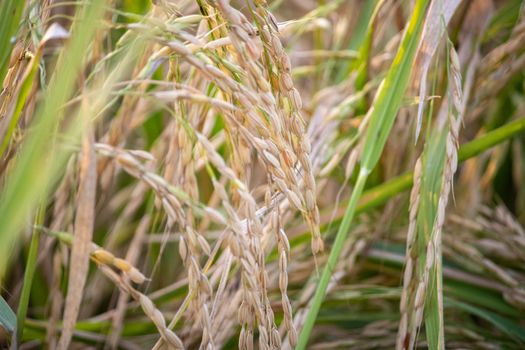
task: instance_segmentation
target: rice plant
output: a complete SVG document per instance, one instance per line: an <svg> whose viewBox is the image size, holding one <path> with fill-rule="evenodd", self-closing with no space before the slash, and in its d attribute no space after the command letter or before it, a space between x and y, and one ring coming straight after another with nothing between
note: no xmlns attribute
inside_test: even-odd
<svg viewBox="0 0 525 350"><path fill-rule="evenodd" d="M123 1L5 0L0 4L0 283L0 346L15 349L446 349L517 349L525 347L525 268L525 3L519 0L309 1L149 0Z"/></svg>

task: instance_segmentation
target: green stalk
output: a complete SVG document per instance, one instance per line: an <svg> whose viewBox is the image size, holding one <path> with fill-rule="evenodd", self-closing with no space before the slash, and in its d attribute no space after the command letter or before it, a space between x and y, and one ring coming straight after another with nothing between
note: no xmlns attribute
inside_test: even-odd
<svg viewBox="0 0 525 350"><path fill-rule="evenodd" d="M2 83L5 77L8 67L12 49L15 41L12 39L16 34L20 20L22 14L26 3L26 1L16 0L4 0L0 2L0 90L2 87Z"/></svg>
<svg viewBox="0 0 525 350"><path fill-rule="evenodd" d="M500 143L525 130L525 117L520 117L520 118L501 127L491 131L484 135L462 146L459 151L458 156L460 162L473 157L481 153L495 145Z"/></svg>
<svg viewBox="0 0 525 350"><path fill-rule="evenodd" d="M300 335L296 349L305 349L308 339L313 327L331 277L345 241L347 237L351 223L355 214L358 201L362 193L368 176L368 172L362 168L360 172L353 192L345 212L342 222L340 226L331 252L315 293L312 304L303 328Z"/></svg>
<svg viewBox="0 0 525 350"><path fill-rule="evenodd" d="M376 26L376 21L379 11L384 4L384 0L380 0L376 2L373 12L369 21L367 30L366 37L359 51L359 60L356 61L357 75L355 81L355 87L356 91L362 91L366 84L368 78L368 74L370 59L370 54L372 47L373 39ZM366 99L364 95L357 103L356 112L358 115L366 112Z"/></svg>
<svg viewBox="0 0 525 350"><path fill-rule="evenodd" d="M32 284L36 268L40 236L40 233L38 229L32 229L32 236L24 276L24 280L17 312L17 319L16 342L17 344L21 344L24 326L26 318ZM42 223L44 219L44 208L42 205L37 215L35 224L38 225Z"/></svg>
<svg viewBox="0 0 525 350"><path fill-rule="evenodd" d="M27 69L24 75L22 84L19 92L17 96L16 104L10 119L9 125L0 147L0 157L3 157L6 150L9 145L12 135L17 125L28 96L33 87L34 80L38 68L39 62L43 53L43 47L40 46L35 56L31 60Z"/></svg>
<svg viewBox="0 0 525 350"><path fill-rule="evenodd" d="M413 13L394 61L377 93L371 112L369 125L366 133L361 161L361 169L354 189L345 212L342 223L339 227L327 264L324 269L306 318L304 326L300 334L296 350L301 350L305 349L327 289L334 267L338 260L344 243L349 233L349 229L369 174L378 162L400 106L404 93L406 89L419 39L423 21L425 16L425 11L428 0L417 0Z"/></svg>
<svg viewBox="0 0 525 350"><path fill-rule="evenodd" d="M352 36L346 50L355 51L361 47L359 54L359 60L356 62L349 62L347 61L340 65L335 79L337 83L341 82L348 77L349 77L350 73L359 68L359 62L361 61L362 55L361 50L369 45L367 43L363 43L364 40L368 40L369 30L372 21L374 10L377 6L376 0L366 0L362 2L360 10L359 18L355 27L352 31Z"/></svg>

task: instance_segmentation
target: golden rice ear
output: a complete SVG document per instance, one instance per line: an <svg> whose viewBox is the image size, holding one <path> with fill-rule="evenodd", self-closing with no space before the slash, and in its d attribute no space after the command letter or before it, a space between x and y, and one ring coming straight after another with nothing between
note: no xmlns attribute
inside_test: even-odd
<svg viewBox="0 0 525 350"><path fill-rule="evenodd" d="M114 255L109 252L102 249L98 249L91 253L92 258L98 263L101 264L109 265L113 263L115 258Z"/></svg>

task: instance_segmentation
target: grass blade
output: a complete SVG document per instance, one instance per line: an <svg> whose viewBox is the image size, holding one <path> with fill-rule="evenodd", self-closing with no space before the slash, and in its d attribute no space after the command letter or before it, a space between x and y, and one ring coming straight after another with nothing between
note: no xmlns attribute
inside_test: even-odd
<svg viewBox="0 0 525 350"><path fill-rule="evenodd" d="M417 46L419 41L422 24L425 14L427 0L422 0L416 2L411 19L405 33L403 40L390 69L386 77L380 87L376 95L372 108L370 119L370 123L367 129L363 150L361 157L361 166L369 171L373 169L377 163L382 153L385 144L394 122L402 101L403 96L407 86L411 71Z"/></svg>
<svg viewBox="0 0 525 350"><path fill-rule="evenodd" d="M11 332L15 329L17 321L16 316L10 307L4 299L4 298L0 296L0 323L7 331Z"/></svg>
<svg viewBox="0 0 525 350"><path fill-rule="evenodd" d="M15 36L26 2L17 0L5 0L0 3L0 86L3 81L8 68L10 57L14 42L13 37Z"/></svg>
<svg viewBox="0 0 525 350"><path fill-rule="evenodd" d="M348 235L349 229L355 213L358 201L363 191L367 177L367 173L361 172L359 176L348 204L342 222L340 226L327 262L324 268L320 279L305 322L297 343L296 350L300 350L305 349L323 300L333 271L337 262L344 243Z"/></svg>
<svg viewBox="0 0 525 350"><path fill-rule="evenodd" d="M462 302L448 298L446 301L447 306L454 306L486 320L492 324L503 332L514 338L519 340L522 344L525 343L525 329L519 325L497 314L475 306Z"/></svg>
<svg viewBox="0 0 525 350"><path fill-rule="evenodd" d="M38 249L39 248L40 234L39 230L32 230L31 242L24 274L23 286L17 311L18 318L17 321L17 326L16 343L21 344L25 321L26 320L27 312L31 290L37 263ZM41 224L43 220L43 209L41 209L36 219L36 224Z"/></svg>

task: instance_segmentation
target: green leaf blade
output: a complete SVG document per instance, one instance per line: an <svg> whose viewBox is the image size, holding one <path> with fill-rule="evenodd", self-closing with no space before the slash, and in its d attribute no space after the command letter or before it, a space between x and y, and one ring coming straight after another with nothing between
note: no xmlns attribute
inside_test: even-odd
<svg viewBox="0 0 525 350"><path fill-rule="evenodd" d="M7 331L12 332L13 332L16 326L17 321L15 313L13 312L11 308L5 300L4 298L0 296L0 323Z"/></svg>

